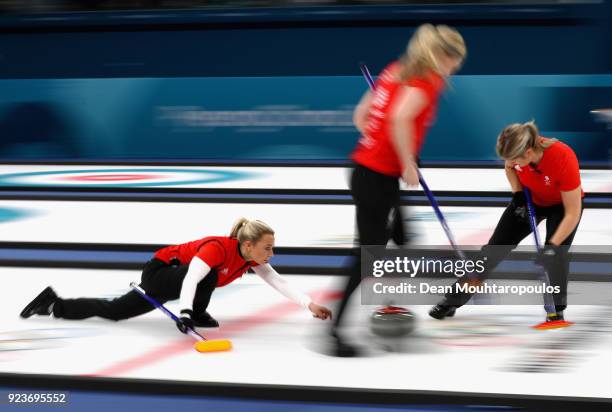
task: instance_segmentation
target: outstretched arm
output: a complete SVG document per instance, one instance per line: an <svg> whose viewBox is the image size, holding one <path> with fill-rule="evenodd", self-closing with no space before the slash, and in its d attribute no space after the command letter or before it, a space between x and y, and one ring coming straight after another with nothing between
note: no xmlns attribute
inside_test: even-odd
<svg viewBox="0 0 612 412"><path fill-rule="evenodd" d="M290 285L290 283L282 277L268 264L254 266L252 270L267 283L286 297L296 303L311 311L314 317L322 319L331 318L331 311L324 307L313 302L311 298L307 295Z"/></svg>

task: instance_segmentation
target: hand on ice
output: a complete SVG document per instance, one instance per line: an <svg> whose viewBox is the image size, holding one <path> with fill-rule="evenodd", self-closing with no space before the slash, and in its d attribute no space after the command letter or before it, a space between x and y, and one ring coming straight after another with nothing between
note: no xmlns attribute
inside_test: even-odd
<svg viewBox="0 0 612 412"><path fill-rule="evenodd" d="M318 318L324 320L333 318L332 317L332 311L327 308L323 306L317 304L313 302L311 302L308 307L308 308L311 312L313 315L313 317Z"/></svg>

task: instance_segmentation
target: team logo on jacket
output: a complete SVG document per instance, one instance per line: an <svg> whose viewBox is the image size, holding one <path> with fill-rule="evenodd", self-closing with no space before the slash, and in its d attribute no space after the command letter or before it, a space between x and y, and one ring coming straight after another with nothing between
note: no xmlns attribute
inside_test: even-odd
<svg viewBox="0 0 612 412"><path fill-rule="evenodd" d="M220 272L221 275L227 275L228 273L228 268L223 268Z"/></svg>
<svg viewBox="0 0 612 412"><path fill-rule="evenodd" d="M517 164L516 164L512 167L516 170L514 171L521 172L522 172L522 168Z"/></svg>
<svg viewBox="0 0 612 412"><path fill-rule="evenodd" d="M551 184L551 180L549 176L544 176L544 182L546 186L550 186Z"/></svg>
<svg viewBox="0 0 612 412"><path fill-rule="evenodd" d="M365 147L369 149L373 147L375 142L372 138L366 135L365 135L361 137L358 142Z"/></svg>

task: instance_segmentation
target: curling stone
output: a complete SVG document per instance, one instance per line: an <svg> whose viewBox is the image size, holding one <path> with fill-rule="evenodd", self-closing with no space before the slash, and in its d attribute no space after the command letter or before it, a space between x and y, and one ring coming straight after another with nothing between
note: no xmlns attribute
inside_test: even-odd
<svg viewBox="0 0 612 412"><path fill-rule="evenodd" d="M370 330L375 336L398 338L403 337L413 332L415 328L416 318L414 313L408 309L402 307L392 306L385 306L374 311L370 318Z"/></svg>

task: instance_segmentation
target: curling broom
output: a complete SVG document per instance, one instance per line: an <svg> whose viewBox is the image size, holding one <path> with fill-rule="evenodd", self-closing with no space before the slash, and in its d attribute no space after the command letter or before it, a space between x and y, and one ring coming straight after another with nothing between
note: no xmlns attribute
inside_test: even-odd
<svg viewBox="0 0 612 412"><path fill-rule="evenodd" d="M529 218L529 222L532 230L537 251L539 252L541 248L539 236L537 228L535 213L530 193L528 189L524 187L524 191ZM538 330L545 330L556 329L570 326L574 323L563 320L556 320L554 321L546 321L532 327ZM547 314L556 313L556 311L552 295L545 290L544 295L545 309ZM546 287L550 286L549 276L545 269L542 265L542 273L544 282Z"/></svg>
<svg viewBox="0 0 612 412"><path fill-rule="evenodd" d="M227 340L208 340L191 328L187 328L187 333L196 340L194 347L198 352L215 352L231 350L232 346L231 341ZM158 309L159 309L169 317L177 323L180 319L169 310L162 304L155 299L147 295L145 291L138 285L134 282L130 282L130 287L138 293L145 299Z"/></svg>

